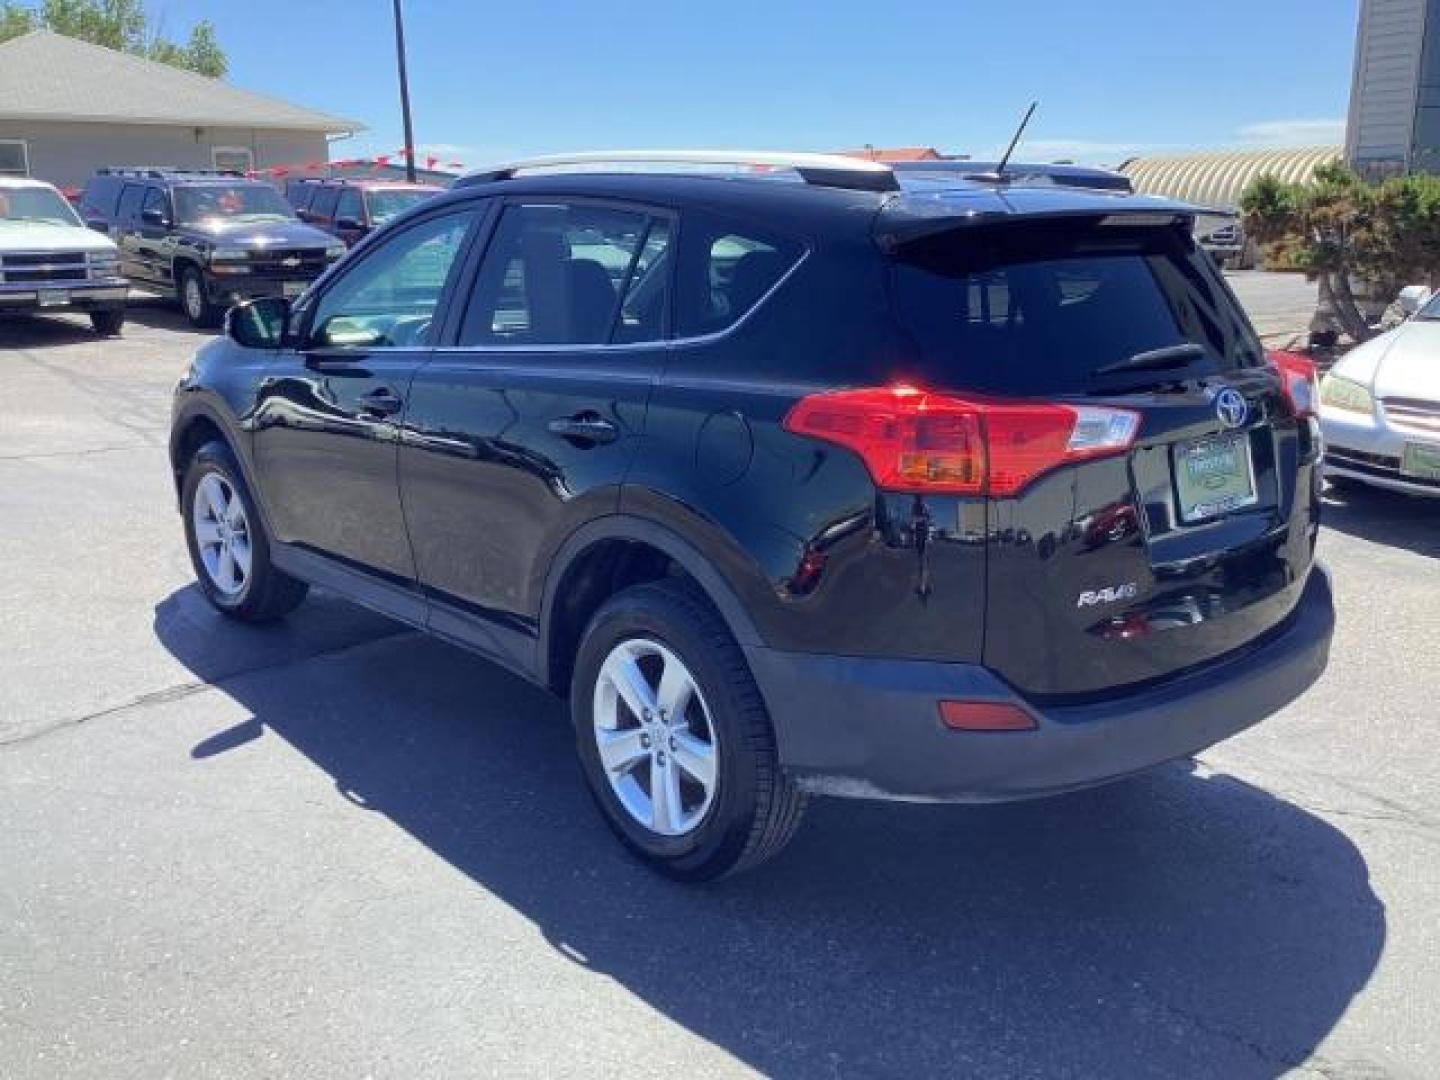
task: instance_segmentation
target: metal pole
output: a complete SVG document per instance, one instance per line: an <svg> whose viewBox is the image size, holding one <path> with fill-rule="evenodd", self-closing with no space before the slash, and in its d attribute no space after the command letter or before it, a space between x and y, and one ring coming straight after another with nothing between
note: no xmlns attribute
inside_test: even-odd
<svg viewBox="0 0 1440 1080"><path fill-rule="evenodd" d="M401 0L393 0L398 71L405 143L406 181L412 184L416 182L415 152L409 93L403 17Z"/></svg>

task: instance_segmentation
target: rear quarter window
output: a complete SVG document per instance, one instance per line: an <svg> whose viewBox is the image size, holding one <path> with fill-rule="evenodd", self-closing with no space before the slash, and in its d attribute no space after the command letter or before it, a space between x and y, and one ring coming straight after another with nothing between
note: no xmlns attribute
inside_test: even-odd
<svg viewBox="0 0 1440 1080"><path fill-rule="evenodd" d="M679 266L676 287L676 334L681 337L696 336L723 331L744 318L798 262L805 250L798 242L704 213L690 211L682 221Z"/></svg>
<svg viewBox="0 0 1440 1080"><path fill-rule="evenodd" d="M1187 236L1176 229L1119 230L1095 225L1047 222L959 230L902 249L893 267L894 301L900 322L919 346L924 378L939 385L1014 396L1083 394L1093 388L1096 369L1147 351L1191 342L1203 346L1220 371L1263 363L1261 346L1225 284Z"/></svg>
<svg viewBox="0 0 1440 1080"><path fill-rule="evenodd" d="M87 184L81 199L82 208L107 217L112 217L116 212L122 184L117 178L96 176L92 178Z"/></svg>

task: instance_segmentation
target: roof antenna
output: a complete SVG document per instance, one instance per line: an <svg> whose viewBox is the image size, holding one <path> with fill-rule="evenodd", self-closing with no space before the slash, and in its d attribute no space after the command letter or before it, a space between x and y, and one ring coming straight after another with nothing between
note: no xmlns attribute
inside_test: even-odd
<svg viewBox="0 0 1440 1080"><path fill-rule="evenodd" d="M1009 182L1004 173L1019 142L1038 107L1038 101L1033 101L1021 121L1004 154L993 172L977 176L976 179L1001 184Z"/></svg>

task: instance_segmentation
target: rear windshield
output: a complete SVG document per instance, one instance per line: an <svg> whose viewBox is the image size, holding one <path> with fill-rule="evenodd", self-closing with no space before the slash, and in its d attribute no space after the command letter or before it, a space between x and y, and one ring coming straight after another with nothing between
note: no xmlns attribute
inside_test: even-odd
<svg viewBox="0 0 1440 1080"><path fill-rule="evenodd" d="M895 297L899 318L921 348L928 379L953 387L1014 396L1083 394L1097 389L1096 370L1149 351L1190 343L1202 346L1219 371L1262 364L1263 349L1211 262L1179 228L1118 228L1093 222L1052 222L959 229L900 249L894 269Z"/></svg>

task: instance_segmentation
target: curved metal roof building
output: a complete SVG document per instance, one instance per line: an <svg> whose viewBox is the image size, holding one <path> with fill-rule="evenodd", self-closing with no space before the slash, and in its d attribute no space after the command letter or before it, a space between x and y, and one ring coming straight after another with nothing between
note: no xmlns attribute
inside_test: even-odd
<svg viewBox="0 0 1440 1080"><path fill-rule="evenodd" d="M1128 175L1138 192L1167 196L1204 207L1232 211L1237 209L1241 194L1255 178L1268 173L1288 182L1303 182L1309 180L1317 168L1343 157L1343 150L1339 145L1298 149L1255 150L1146 157L1135 158L1120 167L1120 171Z"/></svg>

